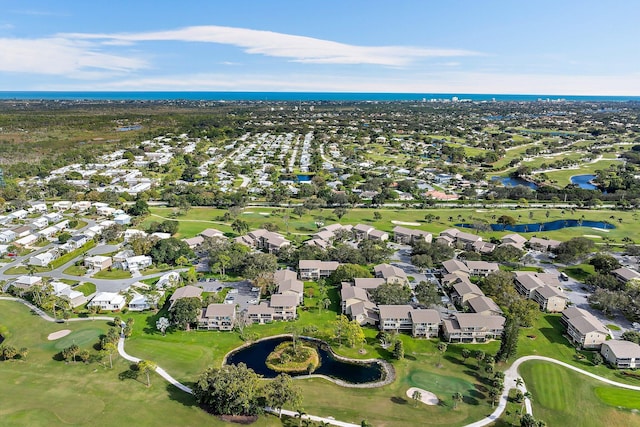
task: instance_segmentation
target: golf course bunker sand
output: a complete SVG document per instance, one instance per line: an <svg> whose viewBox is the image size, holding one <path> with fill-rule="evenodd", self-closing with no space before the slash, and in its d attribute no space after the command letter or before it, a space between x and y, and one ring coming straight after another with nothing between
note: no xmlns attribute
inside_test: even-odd
<svg viewBox="0 0 640 427"><path fill-rule="evenodd" d="M56 340L62 338L66 336L72 332L71 330L65 329L66 330L62 330L49 334L48 336L48 340L51 341Z"/></svg>
<svg viewBox="0 0 640 427"><path fill-rule="evenodd" d="M421 396L421 402L425 404L434 406L439 404L439 400L435 394L426 390L414 387L412 387L407 390L406 395L411 399L413 399L413 393L416 391L420 392Z"/></svg>
<svg viewBox="0 0 640 427"><path fill-rule="evenodd" d="M589 238L600 238L598 239L602 238L602 236L596 235L585 234L582 236Z"/></svg>
<svg viewBox="0 0 640 427"><path fill-rule="evenodd" d="M391 222L396 225L416 226L418 226L421 224L414 222L408 222L392 220Z"/></svg>

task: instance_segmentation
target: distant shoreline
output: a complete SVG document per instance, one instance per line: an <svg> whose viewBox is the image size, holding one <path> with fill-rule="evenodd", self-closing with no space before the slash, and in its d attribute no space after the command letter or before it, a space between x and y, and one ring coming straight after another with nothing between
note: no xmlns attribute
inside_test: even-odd
<svg viewBox="0 0 640 427"><path fill-rule="evenodd" d="M431 101L446 102L537 102L541 101L558 102L640 102L640 96L595 96L585 95L575 96L571 95L487 94L422 93L377 93L355 92L279 92L221 91L0 91L0 100L38 100L83 101L181 101L262 101L267 102L290 101L367 102L423 102L427 103Z"/></svg>

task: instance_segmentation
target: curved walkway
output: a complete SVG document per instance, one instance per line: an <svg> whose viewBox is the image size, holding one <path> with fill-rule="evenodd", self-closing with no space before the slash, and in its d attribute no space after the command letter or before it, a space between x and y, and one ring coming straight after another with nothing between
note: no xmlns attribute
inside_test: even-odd
<svg viewBox="0 0 640 427"><path fill-rule="evenodd" d="M556 364L612 386L623 388L640 392L640 387L611 380L594 374L564 362L552 358L541 356L525 356L516 360L505 372L505 385L498 404L493 413L483 419L465 426L466 427L482 427L494 423L503 413L507 404L509 391L515 387L526 393L526 387L523 381L521 386L516 387L516 381L519 377L518 369L522 363L533 360L538 360ZM20 298L0 296L0 300L14 301L21 303L29 308L45 320L51 322L60 322L60 319L53 318L34 305ZM301 418L325 423L341 427L359 427L359 425L328 418L304 414ZM168 382L186 393L193 394L193 390L175 379L160 367L156 367L155 371ZM126 360L136 363L142 360L127 353L124 348L125 336L121 333L117 348L120 355ZM101 320L113 320L113 317L100 316L94 317L68 319L70 321ZM532 407L529 399L525 399L525 405L527 413L532 414ZM294 411L282 410L283 414L291 417L295 417L299 414ZM278 414L277 410L267 407L265 411Z"/></svg>

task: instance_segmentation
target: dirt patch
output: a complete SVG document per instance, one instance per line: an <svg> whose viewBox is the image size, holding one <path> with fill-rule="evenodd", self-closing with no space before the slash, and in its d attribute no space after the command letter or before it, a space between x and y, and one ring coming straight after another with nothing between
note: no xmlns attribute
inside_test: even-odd
<svg viewBox="0 0 640 427"><path fill-rule="evenodd" d="M420 223L414 222L406 222L402 221L392 220L391 222L396 225L416 226L418 226L420 225Z"/></svg>
<svg viewBox="0 0 640 427"><path fill-rule="evenodd" d="M439 400L435 394L426 390L414 387L412 387L407 390L406 394L409 398L413 399L413 393L416 391L420 392L421 396L420 400L423 404L434 406L439 404Z"/></svg>
<svg viewBox="0 0 640 427"><path fill-rule="evenodd" d="M222 415L218 417L223 421L237 424L246 425L252 424L258 420L258 416L257 415L253 416L227 415Z"/></svg>
<svg viewBox="0 0 640 427"><path fill-rule="evenodd" d="M66 330L61 330L50 334L48 335L48 339L49 341L56 340L62 338L66 336L72 332L71 330L65 329Z"/></svg>

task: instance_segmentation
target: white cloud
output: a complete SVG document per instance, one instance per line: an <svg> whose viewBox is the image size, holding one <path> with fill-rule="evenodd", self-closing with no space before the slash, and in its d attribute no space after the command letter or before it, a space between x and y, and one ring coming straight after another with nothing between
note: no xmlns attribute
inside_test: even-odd
<svg viewBox="0 0 640 427"><path fill-rule="evenodd" d="M115 73L121 73L143 68L147 65L140 59L100 52L94 44L86 41L57 38L28 39L0 38L0 71L57 75L80 78L96 78Z"/></svg>
<svg viewBox="0 0 640 427"><path fill-rule="evenodd" d="M149 77L121 80L88 85L74 84L31 88L35 90L58 90L153 91L173 90L180 91L297 91L320 92L373 92L418 93L471 93L575 95L605 95L640 96L640 75L604 76L579 76L510 74L453 72L416 75L399 74L393 77L365 76L341 76L322 74L298 74L264 75L230 73L177 75Z"/></svg>
<svg viewBox="0 0 640 427"><path fill-rule="evenodd" d="M246 53L286 58L296 62L330 64L371 64L393 66L404 66L421 57L455 57L479 55L479 53L466 50L411 47L407 46L358 46L309 37L266 31L220 26L194 26L181 29L155 32L106 34L92 34L80 33L60 34L61 37L76 39L96 39L126 42L161 41L174 41L212 43L231 45L243 48Z"/></svg>

